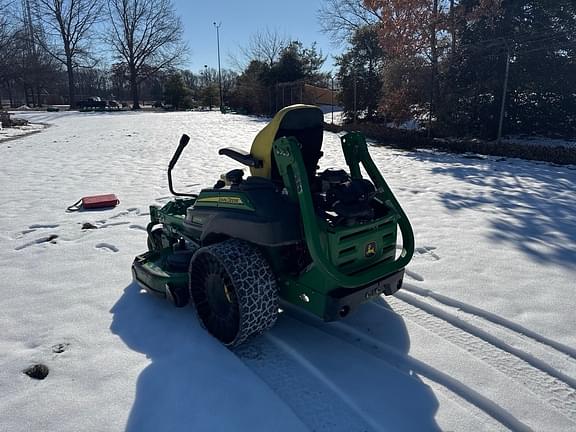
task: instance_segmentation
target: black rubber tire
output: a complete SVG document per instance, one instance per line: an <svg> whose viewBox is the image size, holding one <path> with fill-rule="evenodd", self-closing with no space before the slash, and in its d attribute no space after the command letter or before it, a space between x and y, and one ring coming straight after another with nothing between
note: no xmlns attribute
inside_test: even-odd
<svg viewBox="0 0 576 432"><path fill-rule="evenodd" d="M201 248L194 255L190 264L190 298L195 307L200 322L208 331L225 345L231 347L239 345L251 337L259 334L270 328L277 321L279 292L275 276L272 269L260 251L254 246L244 241L234 239Z"/></svg>

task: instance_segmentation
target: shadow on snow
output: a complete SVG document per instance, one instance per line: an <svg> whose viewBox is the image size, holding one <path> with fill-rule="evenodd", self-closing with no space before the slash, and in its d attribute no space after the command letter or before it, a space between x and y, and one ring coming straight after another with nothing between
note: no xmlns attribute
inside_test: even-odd
<svg viewBox="0 0 576 432"><path fill-rule="evenodd" d="M431 173L451 176L473 187L442 192L439 196L447 209L454 210L473 209L485 211L492 228L490 239L497 243L510 243L536 261L562 264L572 266L576 266L576 213L575 209L576 189L576 170L569 167L561 167L550 164L517 160L495 159L481 159L467 160L460 156L422 152L415 152L410 155L419 160L445 164L432 168Z"/></svg>
<svg viewBox="0 0 576 432"><path fill-rule="evenodd" d="M111 329L130 348L146 355L151 361L138 378L135 399L126 427L126 431L187 430L272 430L363 431L385 427L394 430L440 430L433 419L439 404L431 389L414 373L412 362L408 360L409 337L403 320L382 302L388 311L373 307L362 308L342 323L324 323L292 307L282 314L272 330L232 351L224 347L201 328L191 308L175 309L167 302L141 291L137 285L131 283L111 311L113 318Z"/></svg>

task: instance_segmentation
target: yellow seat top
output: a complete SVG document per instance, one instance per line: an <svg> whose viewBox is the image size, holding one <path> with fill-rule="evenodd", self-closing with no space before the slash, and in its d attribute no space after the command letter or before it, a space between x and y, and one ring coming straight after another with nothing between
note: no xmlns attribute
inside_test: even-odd
<svg viewBox="0 0 576 432"><path fill-rule="evenodd" d="M252 144L250 154L255 158L263 161L263 168L250 168L252 176L257 176L270 178L272 169L272 145L274 141L284 135L282 131L295 131L323 126L323 116L322 111L315 105L296 104L284 108L277 112L269 124L264 127L256 136ZM317 143L319 148L321 145L321 136L320 143ZM281 132L280 136L277 135Z"/></svg>

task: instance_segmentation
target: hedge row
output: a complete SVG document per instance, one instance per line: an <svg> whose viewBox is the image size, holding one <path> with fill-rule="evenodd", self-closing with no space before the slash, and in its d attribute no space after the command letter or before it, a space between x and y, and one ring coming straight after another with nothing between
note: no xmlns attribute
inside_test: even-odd
<svg viewBox="0 0 576 432"><path fill-rule="evenodd" d="M459 139L449 139L427 138L426 132L391 128L378 124L362 123L342 126L324 123L325 130L338 133L344 131L359 131L369 138L393 147L412 150L418 148L424 148L455 153L473 153L486 155L517 158L550 162L562 165L576 164L576 147L566 146L554 146L542 144L524 144L488 141Z"/></svg>

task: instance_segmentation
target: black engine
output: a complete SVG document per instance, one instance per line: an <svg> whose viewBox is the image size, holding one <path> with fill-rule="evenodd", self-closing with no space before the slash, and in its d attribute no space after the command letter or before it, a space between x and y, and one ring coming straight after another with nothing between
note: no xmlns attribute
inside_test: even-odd
<svg viewBox="0 0 576 432"><path fill-rule="evenodd" d="M348 173L343 170L328 169L318 175L321 191L317 196L317 206L321 211L325 212L328 219L336 225L351 225L363 220L367 221L375 219L375 211L371 202L376 192L373 184L369 181L365 179L351 179Z"/></svg>

